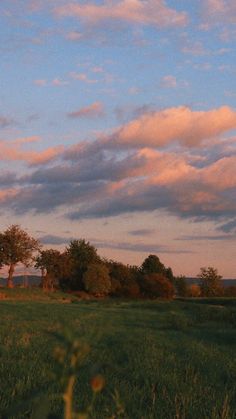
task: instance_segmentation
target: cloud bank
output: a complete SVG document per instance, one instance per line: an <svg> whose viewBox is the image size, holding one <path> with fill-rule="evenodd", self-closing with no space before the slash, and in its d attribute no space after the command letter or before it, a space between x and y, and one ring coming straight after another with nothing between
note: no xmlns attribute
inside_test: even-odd
<svg viewBox="0 0 236 419"><path fill-rule="evenodd" d="M225 106L207 111L194 111L186 107L169 108L162 110L144 112L137 118L115 129L111 134L100 136L94 141L85 141L63 149L47 149L39 153L22 151L22 144L15 142L15 154L6 154L9 150L4 142L0 144L5 153L5 159L21 159L32 166L32 170L23 176L3 176L0 180L3 190L1 197L1 206L6 207L19 214L29 211L44 213L59 210L67 217L72 220L120 216L129 213L164 211L177 216L194 220L208 220L215 221L220 229L226 232L235 231L236 197L236 140L234 136L228 137L227 133L236 129L236 113L232 108ZM39 163L42 167L36 168Z"/></svg>

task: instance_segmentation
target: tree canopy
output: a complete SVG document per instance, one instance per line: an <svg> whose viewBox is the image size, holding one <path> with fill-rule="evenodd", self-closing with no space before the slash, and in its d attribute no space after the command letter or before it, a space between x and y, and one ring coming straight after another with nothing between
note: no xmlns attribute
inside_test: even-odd
<svg viewBox="0 0 236 419"><path fill-rule="evenodd" d="M32 263L33 259L33 255L35 251L39 250L40 246L38 241L32 237L18 225L12 225L2 233L0 233L0 261L1 265L5 265L9 267L8 274L8 278L7 283L8 287L13 287L13 276L15 267L18 263L22 263L23 265L28 266Z"/></svg>
<svg viewBox="0 0 236 419"><path fill-rule="evenodd" d="M221 291L221 285L220 281L222 278L222 276L218 274L218 270L216 268L210 267L201 267L199 275L198 273L198 277L200 280L200 284L201 295L205 297L211 297L219 295Z"/></svg>

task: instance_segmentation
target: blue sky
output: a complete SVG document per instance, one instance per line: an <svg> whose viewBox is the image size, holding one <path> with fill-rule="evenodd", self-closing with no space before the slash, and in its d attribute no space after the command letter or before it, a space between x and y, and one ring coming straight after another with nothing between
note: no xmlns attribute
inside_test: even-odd
<svg viewBox="0 0 236 419"><path fill-rule="evenodd" d="M141 0L87 1L2 0L0 7L0 169L1 228L5 229L9 224L18 223L45 242L45 246L63 246L72 238L85 238L96 245L100 254L129 263L140 263L150 253L155 253L178 274L196 275L201 266L214 265L226 277L236 277L236 267L234 250L236 237L236 150L235 146L236 114L236 62L235 51L236 29L236 6L234 0L205 0L187 1Z"/></svg>

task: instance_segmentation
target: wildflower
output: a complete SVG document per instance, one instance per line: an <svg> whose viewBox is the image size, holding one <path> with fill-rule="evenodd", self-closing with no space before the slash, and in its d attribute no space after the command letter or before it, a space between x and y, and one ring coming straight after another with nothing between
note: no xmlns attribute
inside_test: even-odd
<svg viewBox="0 0 236 419"><path fill-rule="evenodd" d="M94 392L96 393L102 391L105 385L105 380L103 376L101 375L96 375L91 379L90 384L93 391Z"/></svg>

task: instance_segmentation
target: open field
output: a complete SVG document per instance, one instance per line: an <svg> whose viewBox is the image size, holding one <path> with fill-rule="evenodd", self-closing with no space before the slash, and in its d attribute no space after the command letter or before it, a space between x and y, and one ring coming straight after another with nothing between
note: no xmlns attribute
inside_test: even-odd
<svg viewBox="0 0 236 419"><path fill-rule="evenodd" d="M72 339L88 345L88 351L81 361L74 390L75 409L80 413L90 406L90 418L164 418L207 418L236 418L236 300L230 299L168 302L160 301L127 301L111 300L79 302L75 299L71 302L60 293L49 296L38 291L34 291L34 301L30 301L28 290L8 290L7 295L13 299L0 301L0 381L0 402L1 418L63 418L63 406L62 393L68 379L65 365L57 363L57 359L66 344L60 334L67 336L66 341ZM90 405L93 395L89 380L100 373L105 379L106 383L104 390L97 394L93 406ZM20 296L20 300L13 300Z"/></svg>

